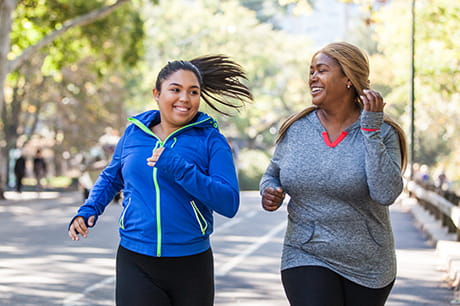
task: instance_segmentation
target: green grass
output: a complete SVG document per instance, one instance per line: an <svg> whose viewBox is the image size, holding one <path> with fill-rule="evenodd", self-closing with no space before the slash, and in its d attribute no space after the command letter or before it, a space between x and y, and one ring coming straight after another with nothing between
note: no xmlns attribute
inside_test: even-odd
<svg viewBox="0 0 460 306"><path fill-rule="evenodd" d="M48 188L69 188L72 182L72 177L59 176L57 177L51 177L44 179L42 179L42 185L47 187ZM36 179L34 178L24 178L23 181L24 186L35 186L36 184Z"/></svg>

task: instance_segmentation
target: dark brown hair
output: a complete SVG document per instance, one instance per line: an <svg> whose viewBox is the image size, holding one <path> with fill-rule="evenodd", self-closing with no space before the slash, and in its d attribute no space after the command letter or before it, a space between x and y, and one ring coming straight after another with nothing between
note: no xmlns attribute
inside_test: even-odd
<svg viewBox="0 0 460 306"><path fill-rule="evenodd" d="M208 55L192 59L189 61L178 60L170 62L165 66L162 69L159 73L156 81L155 88L160 92L162 82L168 78L172 74L179 70L187 70L193 72L196 76L199 82L201 89L201 97L206 104L216 111L223 114L230 115L226 111L218 107L217 104L236 109L243 107L245 102L252 101L253 97L250 90L240 79L247 80L246 74L240 65L235 62L225 55Z"/></svg>

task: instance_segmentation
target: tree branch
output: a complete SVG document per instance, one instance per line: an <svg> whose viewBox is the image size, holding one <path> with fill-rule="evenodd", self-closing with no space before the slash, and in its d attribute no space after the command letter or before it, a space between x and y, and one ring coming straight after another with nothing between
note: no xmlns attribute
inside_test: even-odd
<svg viewBox="0 0 460 306"><path fill-rule="evenodd" d="M63 23L62 27L58 29L51 32L47 35L41 40L35 44L30 46L23 51L20 55L13 60L8 63L7 73L9 73L17 69L24 61L28 59L36 52L40 49L54 41L58 37L70 29L78 26L82 26L103 18L110 14L114 10L119 6L131 0L117 0L114 4L92 11L86 14L67 21Z"/></svg>

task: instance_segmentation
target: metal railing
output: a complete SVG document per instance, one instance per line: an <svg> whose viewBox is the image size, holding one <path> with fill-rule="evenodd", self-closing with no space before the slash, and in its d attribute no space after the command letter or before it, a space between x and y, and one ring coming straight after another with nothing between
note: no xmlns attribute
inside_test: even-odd
<svg viewBox="0 0 460 306"><path fill-rule="evenodd" d="M460 207L445 198L433 190L428 189L414 181L408 181L406 185L407 190L410 196L415 197L422 207L431 213L437 219L441 221L442 226L447 227L449 233L456 233L456 241L460 241Z"/></svg>

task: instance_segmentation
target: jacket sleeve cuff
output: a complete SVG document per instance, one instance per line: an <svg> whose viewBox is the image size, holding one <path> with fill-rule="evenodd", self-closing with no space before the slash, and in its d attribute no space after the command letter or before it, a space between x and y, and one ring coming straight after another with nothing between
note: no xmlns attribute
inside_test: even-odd
<svg viewBox="0 0 460 306"><path fill-rule="evenodd" d="M171 150L165 149L162 153L155 165L162 173L164 175L168 176L173 179L178 179L183 176L184 171L187 169L187 164L184 159L176 154Z"/></svg>
<svg viewBox="0 0 460 306"><path fill-rule="evenodd" d="M380 130L381 127L384 121L384 113L382 112L373 112L363 111L361 115L360 123L361 125L361 129L365 131L375 131Z"/></svg>
<svg viewBox="0 0 460 306"><path fill-rule="evenodd" d="M96 224L98 217L96 214L93 214L87 216L84 214L76 214L71 220L68 225L68 229L66 230L70 230L70 227L73 222L75 219L76 218L80 216L84 218L85 222L85 225L89 228L94 227ZM90 216L91 216L94 215L95 219L94 220L94 224L91 226L88 225L88 220Z"/></svg>

